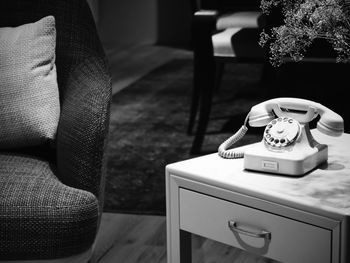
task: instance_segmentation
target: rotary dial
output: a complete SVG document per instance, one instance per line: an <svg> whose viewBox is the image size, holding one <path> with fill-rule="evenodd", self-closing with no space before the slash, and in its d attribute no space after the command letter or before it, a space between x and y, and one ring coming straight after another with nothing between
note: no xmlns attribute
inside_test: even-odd
<svg viewBox="0 0 350 263"><path fill-rule="evenodd" d="M264 139L265 143L273 147L279 148L284 147L290 146L295 142L298 137L300 133L300 126L299 122L291 118L287 117L280 117L273 120L266 126L264 133Z"/></svg>

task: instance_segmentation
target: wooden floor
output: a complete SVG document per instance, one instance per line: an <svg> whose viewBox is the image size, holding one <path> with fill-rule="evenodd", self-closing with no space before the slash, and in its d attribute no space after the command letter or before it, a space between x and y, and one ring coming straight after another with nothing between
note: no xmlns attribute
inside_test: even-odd
<svg viewBox="0 0 350 263"><path fill-rule="evenodd" d="M120 214L106 213L103 214L101 226L96 246L96 257L100 263L123 263L146 262L166 262L166 225L164 216L154 216L138 215Z"/></svg>
<svg viewBox="0 0 350 263"><path fill-rule="evenodd" d="M98 234L95 252L95 258L100 263L134 263L138 262L147 263L166 263L166 218L162 216L136 215L129 214L103 213L100 230ZM106 53L110 62L113 84L113 94L118 92L142 77L155 68L174 58L185 57L191 57L192 53L186 50L182 50L166 47L158 46L137 45L128 47L115 47L111 48L105 47ZM212 262L229 263L252 263L273 262L266 259L255 256L247 253L201 237L193 235L192 244L193 263L200 262L207 263Z"/></svg>
<svg viewBox="0 0 350 263"><path fill-rule="evenodd" d="M99 263L167 263L166 244L166 218L163 216L155 216L123 214L103 213L102 222L96 245L96 258ZM192 257L194 263L213 263L217 262L224 263L259 263L276 262L271 260L257 256L199 236L193 234L192 239Z"/></svg>

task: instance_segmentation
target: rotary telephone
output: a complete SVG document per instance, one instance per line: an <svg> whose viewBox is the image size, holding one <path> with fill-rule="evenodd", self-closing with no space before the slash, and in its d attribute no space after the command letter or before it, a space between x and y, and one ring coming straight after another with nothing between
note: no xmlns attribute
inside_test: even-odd
<svg viewBox="0 0 350 263"><path fill-rule="evenodd" d="M221 157L231 159L244 157L244 169L253 170L295 176L302 175L315 168L328 159L328 146L317 142L313 137L310 131L309 122L320 116L320 118L317 123L317 129L324 134L331 136L341 136L344 130L344 126L342 117L333 111L318 103L304 99L294 98L274 98L256 105L252 107L244 122L244 124L238 131L219 146L218 153ZM248 130L247 125L248 120L251 127L257 127L266 126L263 135L262 141L251 145L244 152L229 148L242 138Z"/></svg>

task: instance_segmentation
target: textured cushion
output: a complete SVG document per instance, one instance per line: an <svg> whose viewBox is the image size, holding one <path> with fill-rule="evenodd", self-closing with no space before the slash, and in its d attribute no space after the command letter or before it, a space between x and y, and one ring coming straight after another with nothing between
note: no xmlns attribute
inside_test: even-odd
<svg viewBox="0 0 350 263"><path fill-rule="evenodd" d="M56 33L55 24L55 20L53 16L47 16L36 22L22 25L17 27L6 27L0 28L0 144L0 148L2 149L43 144L47 140L55 138L60 111L58 87L57 82L55 60Z"/></svg>
<svg viewBox="0 0 350 263"><path fill-rule="evenodd" d="M89 192L69 187L61 183L57 178L51 164L38 158L18 154L0 153L0 256L0 260L21 259L47 259L61 257L66 257L83 252L89 248L93 242L97 231L98 211L98 202L95 196Z"/></svg>

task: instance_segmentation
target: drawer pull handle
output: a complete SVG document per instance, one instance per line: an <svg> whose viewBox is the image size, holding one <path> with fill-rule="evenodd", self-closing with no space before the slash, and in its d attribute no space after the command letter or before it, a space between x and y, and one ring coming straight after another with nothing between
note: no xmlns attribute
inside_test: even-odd
<svg viewBox="0 0 350 263"><path fill-rule="evenodd" d="M237 224L235 221L229 220L228 223L228 227L229 227L231 231L239 233L245 235L253 237L260 238L271 239L271 232L266 231L262 230L259 232L253 232L242 229L238 227L237 228Z"/></svg>

